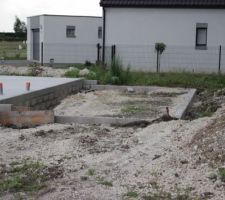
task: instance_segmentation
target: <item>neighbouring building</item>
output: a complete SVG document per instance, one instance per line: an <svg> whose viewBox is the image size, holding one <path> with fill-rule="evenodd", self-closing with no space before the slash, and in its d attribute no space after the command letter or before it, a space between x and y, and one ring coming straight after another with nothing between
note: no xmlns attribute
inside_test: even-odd
<svg viewBox="0 0 225 200"><path fill-rule="evenodd" d="M157 55L155 49L155 43L159 42L166 44L166 48L161 56L160 67L161 71L183 71L206 72L216 72L220 70L225 73L225 0L101 0L100 4L103 8L103 60L108 63L110 59L110 53L112 44L116 46L116 54L121 60L125 66L130 65L131 69L135 70L156 71Z"/></svg>
<svg viewBox="0 0 225 200"><path fill-rule="evenodd" d="M36 16L28 17L27 22L27 28L28 32L27 39L28 48L27 53L27 57L29 61L33 61L41 63L47 63L51 62L58 63L83 63L86 61L92 62L96 62L98 54L97 49L97 43L101 44L103 31L102 28L102 17L84 16L74 16L52 15L42 15Z"/></svg>

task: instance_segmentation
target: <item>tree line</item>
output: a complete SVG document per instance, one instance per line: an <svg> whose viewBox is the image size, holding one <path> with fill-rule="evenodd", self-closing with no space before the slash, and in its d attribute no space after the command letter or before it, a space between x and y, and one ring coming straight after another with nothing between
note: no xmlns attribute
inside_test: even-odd
<svg viewBox="0 0 225 200"><path fill-rule="evenodd" d="M0 32L0 41L26 41L27 39L27 28L26 23L22 21L16 16L15 19L15 23L14 21L13 28L14 32Z"/></svg>

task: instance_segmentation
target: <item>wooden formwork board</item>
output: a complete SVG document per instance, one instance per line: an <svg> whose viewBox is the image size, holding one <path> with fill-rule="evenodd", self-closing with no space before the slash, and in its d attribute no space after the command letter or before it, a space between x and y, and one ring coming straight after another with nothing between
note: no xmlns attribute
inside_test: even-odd
<svg viewBox="0 0 225 200"><path fill-rule="evenodd" d="M17 127L15 128L34 127L40 125L54 123L54 112L52 111L12 111L10 112L0 112L0 123L2 126Z"/></svg>

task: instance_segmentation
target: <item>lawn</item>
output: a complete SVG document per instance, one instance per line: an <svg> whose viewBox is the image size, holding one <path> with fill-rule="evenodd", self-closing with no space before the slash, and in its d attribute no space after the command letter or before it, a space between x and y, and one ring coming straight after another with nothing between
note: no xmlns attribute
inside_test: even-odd
<svg viewBox="0 0 225 200"><path fill-rule="evenodd" d="M27 49L26 44L25 44L21 41L14 41L10 42L6 41L1 41L0 44L0 59L3 60L25 60L27 56L26 57Z"/></svg>
<svg viewBox="0 0 225 200"><path fill-rule="evenodd" d="M128 70L124 70L118 69L116 73L111 69L106 69L100 66L89 66L75 65L76 69L88 68L92 72L86 76L86 79L97 79L100 84L106 84L129 85L138 85L155 86L178 87L190 88L205 89L220 89L225 87L225 75L219 74L196 74L184 72L182 73L163 73L141 72L133 72ZM79 72L75 71L70 71L65 74L66 77L77 77Z"/></svg>

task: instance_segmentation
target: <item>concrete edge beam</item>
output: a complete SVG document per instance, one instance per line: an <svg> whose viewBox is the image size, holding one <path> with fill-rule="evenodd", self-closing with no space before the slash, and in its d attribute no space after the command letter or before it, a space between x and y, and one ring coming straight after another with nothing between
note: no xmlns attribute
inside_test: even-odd
<svg viewBox="0 0 225 200"><path fill-rule="evenodd" d="M195 95L196 97L197 90L195 89L190 89L190 92L189 90L188 94L185 95L183 103L177 107L176 112L171 116L179 119L183 119L185 116L188 109L191 105L193 102Z"/></svg>
<svg viewBox="0 0 225 200"><path fill-rule="evenodd" d="M99 90L117 90L124 91L128 89L126 88L133 88L135 91L140 92L147 92L151 90L151 91L155 91L159 88L163 88L164 87L152 86L125 86L109 85L92 85L92 88L90 89Z"/></svg>
<svg viewBox="0 0 225 200"><path fill-rule="evenodd" d="M131 123L141 121L145 120L144 119L128 118L122 118L104 117L90 117L72 116L55 116L55 123L64 124L78 123L79 124L90 124L95 125L93 124L99 125L103 124L108 125L117 125L122 126ZM146 119L145 121L147 121Z"/></svg>

